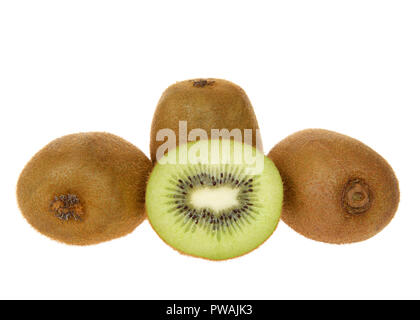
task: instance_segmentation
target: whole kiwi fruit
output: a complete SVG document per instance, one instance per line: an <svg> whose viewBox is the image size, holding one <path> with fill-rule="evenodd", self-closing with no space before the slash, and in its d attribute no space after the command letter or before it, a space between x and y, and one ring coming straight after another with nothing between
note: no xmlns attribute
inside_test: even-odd
<svg viewBox="0 0 420 320"><path fill-rule="evenodd" d="M68 244L79 245L88 245L102 242L126 235L135 229L145 219L145 196L146 182L152 167L151 161L135 146L119 137L108 133L92 132L67 135L51 142L36 154L23 169L17 184L17 200L23 216L39 232L51 238Z"/></svg>
<svg viewBox="0 0 420 320"><path fill-rule="evenodd" d="M245 128L252 132L252 145L262 152L262 142L259 133L258 123L253 108L249 99L244 90L237 85L226 80L208 78L210 79L196 79L183 81L175 83L165 90L160 99L157 106L152 123L151 132L150 150L152 162L159 160L157 154L158 149L164 142L157 139L158 132L162 129L171 129L176 135L176 144L171 147L176 147L180 142L179 131L180 133L180 121L186 121L189 130L196 129L201 129L205 131L208 139L211 139L211 129L226 129L230 131L234 129L239 129L242 136L234 139L240 142L248 142L245 138Z"/></svg>
<svg viewBox="0 0 420 320"><path fill-rule="evenodd" d="M284 196L283 221L296 231L309 238L328 243L342 244L363 241L377 234L391 221L397 209L399 201L399 188L397 179L390 165L376 152L359 141L347 136L335 132L319 129L307 129L291 135L279 143L270 151L268 155L276 165L284 181Z"/></svg>

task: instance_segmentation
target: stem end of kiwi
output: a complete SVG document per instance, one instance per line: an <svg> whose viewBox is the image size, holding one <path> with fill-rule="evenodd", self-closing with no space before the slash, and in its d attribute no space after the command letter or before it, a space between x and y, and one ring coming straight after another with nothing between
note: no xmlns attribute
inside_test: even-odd
<svg viewBox="0 0 420 320"><path fill-rule="evenodd" d="M63 221L68 221L72 219L72 218L77 221L81 221L81 216L84 214L83 207L78 196L73 194L60 194L62 195L55 196L50 205L51 210L57 218Z"/></svg>
<svg viewBox="0 0 420 320"><path fill-rule="evenodd" d="M342 205L346 212L350 214L360 214L364 213L369 210L372 200L371 192L368 184L364 180L357 178L348 180L344 188L342 198Z"/></svg>

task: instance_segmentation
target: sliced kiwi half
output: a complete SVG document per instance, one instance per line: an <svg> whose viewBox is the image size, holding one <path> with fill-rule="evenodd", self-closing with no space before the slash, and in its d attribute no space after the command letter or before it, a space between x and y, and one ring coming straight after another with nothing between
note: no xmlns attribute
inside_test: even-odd
<svg viewBox="0 0 420 320"><path fill-rule="evenodd" d="M230 140L203 140L182 145L172 150L157 163L150 176L146 191L146 208L149 220L153 228L164 241L178 251L193 256L214 260L230 259L247 253L258 247L273 233L280 219L283 194L283 187L280 175L273 162L251 146Z"/></svg>

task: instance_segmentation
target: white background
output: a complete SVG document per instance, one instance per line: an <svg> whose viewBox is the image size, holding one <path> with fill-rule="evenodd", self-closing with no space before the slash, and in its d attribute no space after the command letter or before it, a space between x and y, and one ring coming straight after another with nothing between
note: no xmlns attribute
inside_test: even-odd
<svg viewBox="0 0 420 320"><path fill-rule="evenodd" d="M420 298L419 130L420 84L420 1L414 1L164 1L14 1L0 1L0 125L2 144L0 162L0 298L79 298L204 299L363 298ZM231 80L244 88L253 103L259 122L266 152L284 137L300 129L316 127L337 131L357 138L373 148L390 162L400 180L401 202L395 218L384 231L366 242L342 246L323 244L301 237L282 222L270 239L257 250L243 257L225 262L212 262L180 255L162 242L146 221L129 236L96 246L74 247L54 242L36 232L20 215L15 198L15 189L18 175L32 155L53 139L66 134L84 131L108 131L127 139L148 154L150 124L157 101L165 88L174 82L197 77L216 77Z"/></svg>

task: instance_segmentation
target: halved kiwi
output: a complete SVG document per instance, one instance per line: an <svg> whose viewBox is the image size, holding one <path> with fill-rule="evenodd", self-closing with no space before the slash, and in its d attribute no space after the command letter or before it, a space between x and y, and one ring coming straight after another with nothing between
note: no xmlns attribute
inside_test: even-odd
<svg viewBox="0 0 420 320"><path fill-rule="evenodd" d="M274 161L284 180L285 191L283 219L289 226L306 237L323 242L340 244L356 242L365 240L377 234L391 221L397 209L399 201L399 192L398 181L390 165L376 152L356 139L334 132L321 129L308 129L293 134L277 144L270 152L268 156Z"/></svg>
<svg viewBox="0 0 420 320"><path fill-rule="evenodd" d="M281 214L283 190L281 177L273 162L251 146L230 140L202 140L182 145L172 150L157 163L150 176L146 191L146 206L149 220L153 228L165 242L180 252L190 255L215 260L222 260L236 257L248 253L263 243L275 230Z"/></svg>
<svg viewBox="0 0 420 320"><path fill-rule="evenodd" d="M94 244L120 237L134 230L145 218L144 204L146 182L152 167L151 161L137 148L130 143L114 135L107 133L93 132L67 135L51 142L34 156L22 171L17 186L17 199L23 215L32 226L44 235L67 244L82 245Z"/></svg>

